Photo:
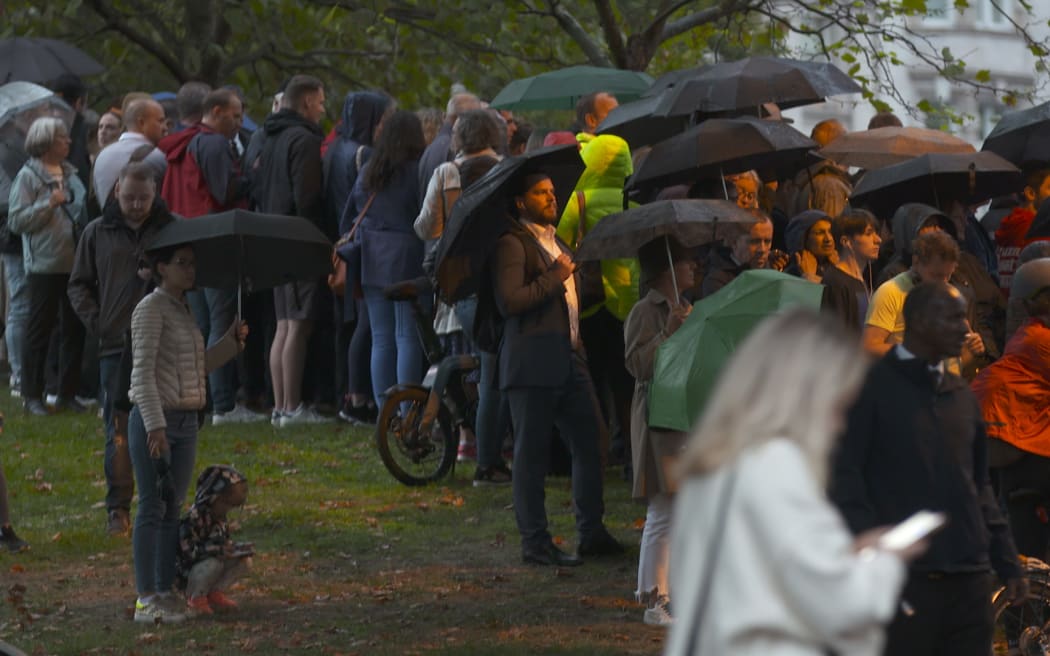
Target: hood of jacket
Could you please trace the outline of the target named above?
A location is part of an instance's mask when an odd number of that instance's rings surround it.
[[[375,129],[390,105],[391,99],[383,94],[370,91],[348,93],[345,98],[341,116],[341,121],[336,130],[340,139],[353,141],[357,144],[365,146],[372,146]]]
[[[811,209],[802,212],[791,218],[786,228],[785,236],[785,240],[789,253],[795,253],[802,250],[805,244],[807,234],[816,222],[820,220],[826,220],[830,221],[830,216],[821,210]]]
[[[184,129],[164,137],[160,141],[156,146],[165,154],[167,162],[176,162],[184,157],[193,138],[203,131],[208,129],[202,124],[198,123]]]
[[[997,246],[1005,248],[1014,247],[1020,248],[1026,244],[1026,237],[1036,217],[1036,213],[1026,207],[1016,206],[1002,220],[995,232],[995,239]]]
[[[626,178],[634,172],[629,146],[625,140],[615,135],[593,135],[582,133],[576,137],[582,145],[580,153],[586,167],[576,186],[577,190],[604,188],[622,189]]]
[[[936,220],[946,232],[958,241],[955,225],[946,214],[932,206],[920,203],[905,203],[898,208],[892,219],[892,229],[894,237],[894,258],[906,263],[910,263],[912,243],[923,226],[932,220]]]
[[[205,468],[198,477],[194,506],[210,508],[214,501],[228,489],[247,480],[244,475],[232,467],[224,465],[212,465]]]
[[[273,137],[291,128],[299,127],[307,130],[315,134],[318,138],[323,139],[324,133],[318,125],[309,121],[295,110],[289,109],[282,109],[266,118],[264,122],[263,129],[267,137]]]

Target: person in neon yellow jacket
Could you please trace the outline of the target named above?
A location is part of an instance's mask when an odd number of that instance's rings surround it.
[[[601,261],[602,284],[605,300],[589,307],[580,306],[580,332],[587,354],[589,369],[603,407],[603,413],[611,429],[611,437],[602,436],[602,453],[608,454],[610,463],[624,462],[629,473],[630,463],[630,414],[634,380],[625,368],[624,321],[639,298],[640,265],[637,259],[618,259]],[[581,238],[606,216],[623,210],[623,189],[626,178],[634,171],[628,145],[622,138],[612,135],[592,135],[583,133],[576,136],[581,144],[581,155],[586,167],[576,186],[576,191],[567,202],[557,230],[558,236],[575,251]],[[611,408],[605,401],[611,397]]]
[[[584,199],[582,206],[585,219],[582,235],[590,232],[604,216],[623,211],[623,189],[626,178],[634,172],[628,143],[616,135],[595,135],[580,133],[576,138],[581,144],[581,155],[586,167],[565,207],[556,233],[574,252],[577,248],[580,235],[581,204],[577,192],[583,192]],[[605,296],[604,307],[622,323],[639,298],[638,287],[640,268],[637,259],[602,260],[601,266]],[[581,308],[581,319],[592,316],[603,306],[594,305],[587,308]]]

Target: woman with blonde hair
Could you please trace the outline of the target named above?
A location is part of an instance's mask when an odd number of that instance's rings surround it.
[[[853,336],[829,318],[798,309],[764,321],[738,348],[728,363],[697,427],[679,460],[681,479],[672,522],[671,575],[675,619],[665,654],[765,654],[880,654],[884,625],[893,617],[906,574],[905,563],[923,551],[925,544],[898,551],[878,547],[881,528],[854,538],[824,494],[829,453],[843,424],[845,409],[859,389],[867,364]]]

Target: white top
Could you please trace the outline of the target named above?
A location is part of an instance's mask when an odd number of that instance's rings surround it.
[[[94,190],[100,206],[104,206],[107,199],[118,179],[121,169],[128,164],[134,152],[143,145],[153,145],[143,134],[134,132],[123,132],[117,141],[107,146],[100,151],[96,159],[92,174]],[[154,147],[142,162],[152,167],[158,182],[157,188],[159,197],[162,180],[167,166],[166,155],[158,148]]]
[[[542,225],[526,220],[520,222],[536,239],[553,261],[565,253],[557,242],[554,225]],[[578,298],[575,283],[575,276],[571,275],[562,282],[565,289],[565,298],[568,309],[571,343],[574,348],[579,345],[579,319]]]
[[[685,654],[690,631],[695,630],[695,614],[701,587],[712,585],[693,654],[717,656],[823,656],[826,649],[852,656],[880,655],[884,639],[884,625],[893,618],[907,571],[899,557],[872,548],[861,555],[853,552],[851,534],[814,479],[800,449],[793,442],[779,438],[744,453],[733,465],[738,471],[729,504],[712,582],[702,580],[717,513],[729,468],[684,482],[676,499],[672,533],[670,582],[675,621],[668,638],[665,654]]]

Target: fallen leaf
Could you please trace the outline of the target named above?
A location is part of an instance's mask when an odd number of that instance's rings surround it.
[[[645,527],[646,522],[645,518],[636,518],[632,524],[633,530],[639,531],[643,531]]]
[[[58,542],[62,537],[62,532],[57,532],[52,536],[50,541],[53,542]]]
[[[10,568],[11,573],[24,573],[26,570],[25,566],[19,563],[15,563]]]

